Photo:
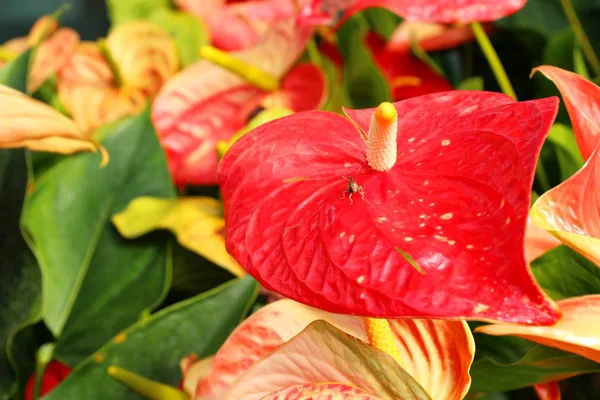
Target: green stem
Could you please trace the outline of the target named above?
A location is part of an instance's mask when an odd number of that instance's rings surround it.
[[[584,30],[573,6],[571,0],[560,0],[562,6],[569,22],[585,55],[593,69],[596,76],[600,76],[600,62]]]
[[[485,31],[479,22],[472,22],[471,27],[476,39],[484,54],[497,80],[502,92],[516,100],[518,99],[504,68],[496,52]]]

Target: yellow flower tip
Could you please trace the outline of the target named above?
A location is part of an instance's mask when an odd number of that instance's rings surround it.
[[[115,366],[109,366],[107,370],[108,375],[112,377],[117,377],[115,376],[119,375],[119,368]]]
[[[397,112],[395,108],[391,103],[387,102],[382,102],[377,108],[375,112],[375,117],[379,124],[388,124],[392,123],[397,120]]]

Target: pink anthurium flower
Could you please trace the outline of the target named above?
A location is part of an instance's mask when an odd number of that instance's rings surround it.
[[[241,265],[267,288],[295,300],[327,311],[374,317],[444,317],[507,321],[530,324],[554,324],[560,313],[535,283],[524,258],[523,243],[534,171],[538,153],[557,112],[558,99],[552,98],[518,103],[500,93],[456,91],[423,96],[366,110],[345,110],[351,120],[326,112],[315,111],[288,116],[261,126],[247,134],[230,148],[219,165],[219,178],[224,202],[228,249]]]
[[[558,186],[547,192],[536,201],[531,212],[534,222],[557,238],[566,245],[577,251],[600,267],[600,88],[594,84],[575,74],[552,66],[542,66],[537,69],[554,82],[562,94],[573,125],[575,136],[583,157],[586,161],[585,165],[574,175]]]
[[[342,20],[366,8],[377,7],[386,8],[408,20],[447,23],[467,23],[477,21],[483,22],[496,20],[511,14],[519,10],[526,4],[527,0],[507,0],[503,1],[491,0],[311,0],[301,11],[299,19],[301,23],[314,24],[328,24],[335,20],[338,15],[343,12]]]
[[[387,49],[385,41],[375,33],[370,33],[367,37],[366,42],[373,54],[376,63],[388,80],[392,91],[392,96],[396,101],[433,93],[452,90],[454,88],[449,81],[431,69],[427,64],[416,57],[410,51],[404,52],[393,52]]]
[[[192,397],[207,400],[215,399],[241,398],[245,399],[278,398],[273,394],[269,397],[262,397],[274,393],[296,393],[308,390],[320,393],[333,388],[315,387],[328,381],[346,387],[350,385],[359,393],[369,399],[378,398],[374,378],[352,370],[361,367],[346,359],[332,360],[328,358],[326,349],[320,347],[313,342],[306,342],[302,350],[293,354],[287,349],[303,330],[315,320],[324,320],[356,338],[367,341],[362,318],[327,313],[289,300],[280,300],[261,309],[246,320],[233,332],[214,357],[193,363],[183,362],[184,386]],[[470,385],[469,369],[474,355],[474,344],[472,335],[466,323],[462,321],[422,320],[396,320],[390,322],[403,362],[403,367],[428,393],[434,400],[457,400],[463,398]],[[257,374],[267,368],[270,372],[259,379]],[[346,376],[342,379],[338,372],[345,372]],[[305,360],[312,360],[307,366]]]
[[[176,6],[203,19],[208,24],[211,35],[213,45],[218,48],[229,51],[240,50],[257,44],[262,36],[267,30],[270,24],[293,17],[297,12],[295,0],[175,0]]]
[[[262,89],[220,66],[205,59],[187,68],[166,84],[155,100],[152,111],[152,118],[162,144],[166,151],[169,164],[175,182],[179,187],[187,184],[202,185],[216,185],[217,154],[215,147],[218,141],[227,140],[244,127],[257,107],[281,106],[297,112],[317,108],[324,102],[326,91],[325,76],[316,66],[308,63],[291,68],[302,52],[311,33],[311,29],[302,28],[298,31],[291,20],[274,26],[259,45],[246,50],[229,54],[235,60],[260,69],[282,83],[271,90]]]

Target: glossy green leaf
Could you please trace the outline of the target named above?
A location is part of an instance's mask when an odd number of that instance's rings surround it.
[[[142,196],[170,197],[176,195],[167,170],[164,154],[146,111],[134,118],[127,119],[106,133],[102,142],[110,155],[110,163],[104,168],[99,168],[99,155],[83,154],[66,158],[35,175],[35,187],[24,210],[23,221],[33,241],[32,248],[41,266],[43,275],[43,319],[57,339],[56,356],[72,365],[85,358],[116,333],[133,323],[143,311],[153,307],[163,298],[170,277],[170,262],[168,262],[165,237],[158,235],[145,237],[135,241],[128,241],[120,236],[110,221],[110,216],[122,210],[133,199]]]
[[[378,106],[382,102],[387,101],[391,101],[391,93],[387,81],[377,67],[370,53],[364,43],[367,34],[369,30],[369,25],[365,18],[360,15],[355,15],[348,20],[338,32],[338,47],[344,58],[344,85],[355,108],[365,108]]]
[[[543,288],[545,292],[555,300],[560,300],[565,298],[596,294],[600,293],[600,269],[575,251],[565,246],[561,246],[546,253],[532,262],[531,267],[537,282]]]
[[[106,0],[108,13],[113,26],[115,26],[129,21],[143,19],[147,18],[158,9],[169,9],[171,6],[171,0]]]
[[[8,399],[17,392],[25,377],[23,373],[17,374],[22,368],[28,372],[32,368],[31,359],[20,351],[27,353],[28,343],[26,335],[17,336],[21,330],[39,318],[41,294],[41,274],[37,263],[30,251],[21,233],[20,224],[20,217],[25,197],[27,182],[26,153],[25,149],[0,149],[0,300],[0,399]],[[0,70],[0,83],[21,91],[26,92],[29,60],[31,52],[27,51]],[[21,355],[14,358],[14,350]]]
[[[569,26],[561,6],[559,0],[529,0],[523,9],[512,15],[498,21],[498,25],[503,28],[522,29],[531,30],[549,37],[550,36]]]
[[[583,165],[584,161],[578,146],[572,129],[568,126],[559,123],[553,125],[548,136],[547,141],[554,145],[554,149],[556,156],[556,165],[559,170],[558,172],[560,181],[558,183],[565,181],[580,169]]]
[[[163,28],[170,34],[174,41],[178,52],[180,61],[183,67],[187,66],[197,61],[200,57],[199,49],[205,45],[210,44],[210,39],[208,31],[204,24],[198,18],[186,13],[164,9],[159,9],[150,16],[150,20]]]
[[[115,337],[84,362],[56,389],[47,396],[44,400],[119,399],[144,399],[132,391],[107,375],[108,366],[115,365],[147,378],[174,386],[177,386],[182,377],[179,368],[179,362],[183,357],[193,353],[200,357],[204,357],[214,353],[244,317],[255,298],[257,291],[257,286],[254,280],[249,278],[233,281],[216,289],[165,309],[133,325]]]
[[[535,345],[518,359],[514,361],[492,356],[487,356],[477,359],[473,364],[470,371],[472,379],[471,392],[482,392],[505,391],[530,386],[534,384],[563,379],[573,375],[591,372],[600,372],[600,364],[577,355],[565,352],[560,350],[539,345]],[[499,347],[499,340],[492,340],[489,345]],[[476,341],[479,345],[481,342],[477,336],[482,336],[476,333]]]

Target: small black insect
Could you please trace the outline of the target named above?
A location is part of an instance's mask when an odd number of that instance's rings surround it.
[[[347,192],[349,195],[350,204],[353,204],[352,196],[355,192],[360,194],[362,199],[364,200],[364,192],[361,186],[359,186],[357,182],[351,177],[347,177],[343,176],[348,182],[348,183],[347,187],[343,193],[342,199],[344,199]]]

